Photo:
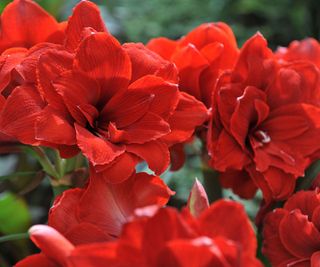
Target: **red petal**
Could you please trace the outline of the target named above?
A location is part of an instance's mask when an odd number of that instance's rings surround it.
[[[287,211],[283,209],[277,209],[267,215],[264,222],[263,235],[264,239],[262,251],[269,259],[273,266],[279,266],[283,262],[290,260],[295,257],[289,253],[283,245],[279,235],[279,226],[283,218],[287,215]]]
[[[53,50],[49,50],[40,56],[38,61],[37,72],[38,88],[41,94],[46,101],[48,103],[57,109],[61,111],[67,110],[61,98],[55,90],[52,83],[59,75],[72,68],[73,55],[65,51]]]
[[[307,258],[311,257],[313,253],[319,251],[320,247],[320,233],[315,227],[312,222],[308,221],[308,216],[304,215],[298,210],[294,210],[287,214],[282,220],[279,226],[279,230],[280,238],[283,244],[288,251],[293,255],[299,258]]]
[[[17,46],[29,48],[38,43],[48,40],[59,31],[59,25],[56,20],[37,4],[34,1],[16,0],[6,6],[1,16],[1,27],[2,31],[1,36],[1,43],[3,44],[0,48],[1,52],[8,47]],[[58,40],[51,40],[54,41],[62,41],[59,37]]]
[[[75,124],[77,142],[79,147],[82,151],[82,152],[89,160],[93,165],[100,165],[107,164],[113,161],[117,157],[125,152],[125,147],[119,145],[115,145],[104,139],[96,136],[91,133],[87,130],[81,126],[77,124]]]
[[[65,72],[58,79],[54,81],[54,87],[61,96],[63,100],[69,111],[75,120],[80,124],[84,126],[86,125],[87,119],[79,109],[79,106],[89,104],[93,106],[97,105],[100,95],[100,88],[98,83],[94,80],[89,78],[83,74],[75,72]]]
[[[313,217],[314,212],[320,205],[320,199],[319,195],[317,191],[299,191],[290,197],[286,202],[284,206],[284,209],[291,211],[298,209],[300,210],[302,214],[307,215],[310,221]]]
[[[169,144],[174,144],[178,142],[183,142],[190,138],[194,132],[197,126],[202,126],[208,118],[208,111],[205,106],[201,102],[197,100],[192,96],[186,93],[182,92],[180,93],[179,102],[177,108],[169,118],[169,121],[171,132],[162,139]]]
[[[142,117],[149,109],[150,105],[154,98],[152,94],[137,90],[138,91],[130,90],[132,91],[126,90],[125,92],[115,95],[106,105],[101,112],[99,120],[99,127],[108,129],[109,122],[115,123],[115,126],[120,129],[124,127],[129,126],[134,123]]]
[[[159,177],[154,176],[144,173],[134,174],[128,179],[121,183],[115,184],[106,183],[108,172],[102,173],[97,173],[91,172],[90,182],[88,187],[80,201],[78,211],[79,219],[83,222],[91,223],[96,226],[112,239],[120,235],[123,224],[129,221],[130,217],[133,215],[136,208],[152,205],[165,205],[170,197],[173,193],[163,182]],[[91,203],[95,203],[96,212],[90,212],[92,209]]]
[[[249,133],[249,130],[252,124],[256,122],[258,117],[256,112],[255,105],[257,99],[264,101],[266,100],[266,96],[264,92],[254,87],[249,86],[244,89],[243,95],[237,98],[237,102],[234,108],[234,111],[231,117],[230,124],[230,131],[241,147],[245,150],[246,144],[245,145],[246,139]]]
[[[209,66],[209,63],[191,43],[174,54],[172,60],[178,68],[179,72],[180,81],[179,85],[182,90],[192,95],[198,99],[201,99],[200,82],[200,76],[203,70]]]
[[[123,154],[117,157],[112,163],[105,165],[98,165],[94,167],[95,171],[101,173],[107,183],[120,183],[129,178],[132,174],[135,169],[136,165],[139,161],[139,158],[129,153],[123,153]]]
[[[233,192],[240,196],[241,197],[246,199],[250,199],[254,197],[256,193],[257,189],[256,185],[253,181],[248,173],[244,170],[240,171],[233,170],[229,170],[225,172],[224,172],[219,175],[219,179],[222,186],[226,188],[231,188]]]
[[[44,225],[33,225],[29,231],[31,240],[39,247],[46,256],[55,262],[59,263],[63,266],[67,258],[70,254],[74,247],[69,241],[58,232],[54,229],[48,226]]]
[[[60,267],[61,265],[56,263],[52,261],[47,257],[43,254],[36,254],[27,257],[24,259],[20,261],[15,265],[13,266],[18,267],[29,267],[33,266],[42,267]]]
[[[98,32],[107,32],[106,28],[100,14],[99,8],[93,3],[88,1],[82,1],[74,7],[72,16],[68,20],[68,24],[66,28],[66,47],[71,50],[75,50],[78,46],[81,40],[83,30],[87,27],[92,28]]]
[[[242,205],[235,202],[223,200],[219,200],[213,204],[199,216],[199,226],[203,235],[213,238],[220,236],[222,236],[228,239],[239,243],[242,248],[243,254],[248,255],[254,256],[256,251],[257,245],[255,234],[250,222],[246,214]]]
[[[144,250],[146,255],[147,261],[149,266],[157,266],[156,262],[157,262],[159,253],[166,245],[166,244],[172,240],[179,239],[187,239],[194,238],[196,235],[188,225],[184,222],[182,218],[176,210],[172,208],[167,207],[167,208],[159,210],[156,215],[150,218],[147,222],[144,228],[143,239],[143,252]]]
[[[105,103],[113,95],[117,92],[126,88],[128,85],[131,78],[131,67],[130,58],[115,38],[106,33],[94,33],[83,40],[80,45],[77,51],[74,63],[74,66],[79,70],[83,71],[90,77],[98,81],[101,86],[101,97],[100,99],[101,103]]]
[[[64,234],[75,225],[78,223],[78,218],[76,212],[76,208],[75,208],[78,204],[80,200],[84,190],[78,188],[76,189],[72,189],[64,191],[63,193],[56,198],[49,212],[48,225],[54,228],[60,232],[60,233]]]
[[[168,147],[167,145],[160,141],[151,141],[140,145],[138,144],[133,144],[127,145],[126,151],[127,149],[127,151],[132,153],[145,160],[148,164],[149,168],[155,172],[158,175],[162,174],[167,168],[169,164],[170,160],[170,156],[169,152]]]
[[[217,267],[234,266],[238,265],[230,265],[226,259],[224,253],[230,252],[235,248],[234,258],[237,258],[237,262],[233,264],[239,264],[238,254],[237,247],[229,241],[226,248],[225,246],[225,251],[221,251],[218,245],[212,239],[205,237],[200,237],[195,239],[187,240],[173,240],[169,242],[163,250],[159,254],[157,263],[159,267],[161,266],[172,267],[178,266],[189,267],[204,267],[213,266]]]
[[[245,151],[243,151],[236,141],[224,130],[222,130],[215,148],[213,152],[211,164],[219,171],[225,171],[227,168],[239,170],[244,169],[242,168],[251,162],[248,156]]]
[[[184,163],[185,163],[186,157],[184,149],[184,145],[183,143],[179,143],[179,144],[174,145],[169,148],[170,154],[171,165],[170,168],[171,171],[176,171],[183,167]]]
[[[165,59],[168,60],[170,60],[176,48],[177,48],[178,42],[162,37],[158,37],[160,38],[155,38],[150,40],[147,45],[147,48],[155,52]]]
[[[261,34],[259,32],[248,40],[245,43],[242,47],[235,69],[232,75],[232,80],[235,82],[243,82],[247,85],[251,85],[261,89],[265,89],[266,85],[270,84],[274,76],[273,74],[274,70],[273,54],[271,50],[267,47],[267,42]]]
[[[143,144],[150,141],[156,140],[170,132],[170,128],[168,123],[159,116],[150,112],[148,112],[140,119],[138,121],[118,132],[113,133],[117,134],[117,138],[118,142],[121,142],[129,144]]]
[[[129,55],[132,63],[132,77],[131,82],[135,81],[140,78],[146,75],[155,75],[162,78],[167,81],[177,83],[178,79],[178,72],[175,66],[172,62],[165,60],[155,53],[148,49],[141,43],[128,43],[123,45],[123,47]]]
[[[47,142],[51,142],[57,144],[73,145],[76,144],[76,137],[75,130],[72,124],[59,111],[55,110],[49,105],[41,111],[35,125],[36,129],[36,140]]]
[[[36,145],[38,143],[35,139],[35,122],[38,117],[40,112],[44,105],[44,104],[40,96],[35,89],[35,88],[27,86],[22,86],[16,88],[11,95],[7,99],[2,111],[0,121],[0,127],[1,131],[10,136],[16,137],[19,141],[23,143]]]

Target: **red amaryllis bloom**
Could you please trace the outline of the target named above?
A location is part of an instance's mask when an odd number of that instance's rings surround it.
[[[52,266],[83,266],[156,267],[164,266],[173,267],[206,267],[217,266],[225,267],[236,266],[261,267],[261,263],[255,258],[256,244],[255,234],[242,206],[234,202],[222,200],[215,203],[208,207],[206,203],[206,198],[198,184],[193,190],[190,201],[199,203],[189,203],[189,207],[195,207],[195,218],[185,209],[180,215],[174,208],[161,208],[153,216],[137,218],[125,225],[121,235],[118,240],[112,242],[80,245],[72,248],[61,246],[64,251],[55,255],[47,249],[54,246],[52,242],[63,237],[56,232],[56,238],[37,230],[47,229],[43,226],[33,227],[30,232],[32,239],[43,252],[37,255],[28,257],[16,266],[20,267],[27,266],[28,261],[39,262],[45,260],[56,263]],[[143,209],[135,214],[144,214]],[[48,232],[54,230],[49,228]]]
[[[244,197],[253,197],[257,187],[261,189],[267,202],[273,199],[284,199],[291,195],[294,189],[296,178],[302,176],[311,159],[320,148],[317,138],[320,133],[320,122],[319,71],[313,64],[305,62],[296,62],[285,64],[278,64],[273,55],[272,51],[268,49],[266,41],[259,33],[245,43],[240,53],[239,59],[235,67],[231,72],[223,74],[219,80],[213,98],[213,115],[210,125],[208,137],[208,149],[211,155],[211,163],[214,168],[225,173],[220,179],[223,185],[230,187],[237,193]]]
[[[267,215],[264,222],[264,228],[263,233],[264,239],[263,248],[263,252],[268,258],[274,267],[291,266],[304,267],[315,266],[319,266],[320,258],[320,226],[319,222],[320,210],[320,196],[319,189],[312,191],[301,191],[291,196],[284,205],[284,207],[275,210]]]
[[[118,184],[109,184],[103,180],[113,180],[103,174],[96,174],[93,170],[91,174],[88,187],[85,189],[71,189],[66,191],[55,200],[53,206],[50,210],[48,224],[56,229],[75,245],[89,243],[109,241],[118,237],[121,233],[122,225],[128,222],[134,214],[134,210],[146,206],[153,205],[164,206],[168,201],[170,196],[174,194],[164,183],[159,177],[146,174],[147,173],[134,173],[130,178],[123,182]]]
[[[31,144],[36,144],[34,138],[34,126],[35,118],[41,109],[45,104],[35,88],[38,78],[36,68],[39,57],[46,51],[53,49],[66,49],[71,52],[78,46],[85,27],[91,27],[98,31],[106,31],[98,9],[93,3],[86,1],[80,2],[75,8],[67,23],[62,23],[63,27],[59,24],[37,4],[28,0],[17,0],[7,6],[4,11],[1,18],[1,32],[0,49],[8,48],[0,55],[0,108],[1,126],[0,130],[24,143]],[[25,106],[19,108],[19,103],[24,101],[30,101],[27,110]],[[28,100],[31,96],[33,100]]]
[[[319,68],[320,66],[320,45],[318,41],[312,38],[308,38],[301,41],[294,41],[290,43],[289,47],[281,47],[277,49],[276,54],[277,57],[285,61],[307,60],[313,63]]]
[[[156,52],[164,58],[170,60],[175,63],[179,71],[179,88],[200,100],[208,107],[210,107],[212,90],[218,77],[224,70],[232,68],[237,59],[238,53],[237,44],[233,33],[229,26],[223,23],[220,22],[216,23],[207,23],[199,26],[177,41],[170,40],[162,37],[153,39],[147,44],[148,48]]]
[[[69,52],[65,50],[52,49],[42,54],[39,59],[37,69],[39,95],[30,88],[20,88],[16,94],[12,94],[5,107],[6,111],[0,124],[6,132],[20,137],[23,133],[17,133],[18,129],[22,130],[23,125],[20,120],[14,120],[18,115],[23,117],[22,122],[25,122],[25,110],[42,110],[35,124],[35,137],[36,141],[32,141],[33,130],[29,130],[24,142],[33,144],[38,143],[59,149],[63,156],[67,157],[75,154],[79,148],[94,166],[96,171],[113,170],[113,181],[118,182],[129,177],[133,171],[137,162],[143,159],[148,163],[150,168],[158,174],[163,172],[167,167],[170,160],[168,147],[178,142],[182,142],[191,136],[196,126],[203,123],[207,116],[206,108],[198,101],[190,95],[179,92],[176,83],[176,71],[172,63],[167,62],[152,52],[140,46],[129,44],[123,47],[110,35],[106,33],[98,33],[88,29],[83,32],[84,36],[75,54]],[[35,121],[35,117],[28,118],[28,123]],[[142,57],[136,57],[144,53],[149,53]]]

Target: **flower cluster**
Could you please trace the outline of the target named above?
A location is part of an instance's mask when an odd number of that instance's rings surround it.
[[[257,243],[255,232],[242,205],[234,201],[218,200],[210,205],[203,186],[197,180],[191,192],[188,203],[180,212],[174,208],[165,206],[174,194],[160,177],[169,167],[174,171],[182,167],[186,157],[183,150],[185,144],[197,137],[202,143],[202,160],[204,166],[218,173],[221,186],[232,190],[242,198],[252,199],[260,189],[263,197],[258,221],[263,223],[263,252],[274,266],[320,266],[319,189],[313,182],[314,191],[294,192],[301,189],[301,184],[308,184],[302,189],[310,189],[311,185],[304,176],[308,167],[320,157],[320,45],[317,40],[309,39],[294,42],[273,52],[268,46],[266,39],[259,33],[248,39],[240,49],[231,28],[224,23],[206,23],[194,29],[179,40],[172,40],[162,37],[152,39],[145,46],[141,43],[121,43],[108,31],[95,4],[85,0],[78,3],[67,21],[59,23],[32,0],[13,0],[1,14],[0,59],[0,144],[17,143],[32,150],[49,177],[53,186],[62,185],[69,175],[77,171],[75,166],[66,172],[61,164],[82,157],[86,160],[89,177],[57,195],[48,214],[48,225],[35,225],[30,230],[30,238],[42,252],[20,260],[16,267],[40,266],[57,267],[85,266],[152,267],[167,266],[196,267],[258,267],[263,265],[256,257]],[[46,154],[56,150],[60,166],[52,166]],[[144,161],[151,172],[139,172],[137,166]],[[266,215],[275,205],[281,205],[287,200],[284,206]]]

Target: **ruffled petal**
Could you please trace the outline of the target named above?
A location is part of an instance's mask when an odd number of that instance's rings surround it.
[[[68,19],[68,23],[66,29],[66,35],[65,46],[70,50],[74,50],[78,47],[82,37],[82,33],[85,28],[89,27],[93,29],[98,32],[108,32],[101,17],[99,9],[95,4],[89,1],[82,1],[76,5],[73,10],[72,16]]]
[[[99,82],[101,89],[101,94],[100,103],[105,104],[107,100],[111,98],[115,93],[127,88],[128,85],[131,78],[131,63],[128,55],[114,37],[106,33],[93,33],[84,39],[80,44],[75,57],[74,65],[76,69],[82,71],[91,78]]]

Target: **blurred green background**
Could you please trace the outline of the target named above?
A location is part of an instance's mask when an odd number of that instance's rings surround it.
[[[234,31],[240,45],[258,30],[268,39],[270,47],[285,46],[295,39],[302,39],[309,36],[319,39],[320,31],[320,0],[314,0],[157,0],[96,0],[109,30],[113,34],[122,42],[141,42],[145,43],[151,38],[162,36],[177,39],[201,23],[213,21],[223,21],[229,24]],[[25,235],[15,235],[21,233],[25,233],[30,225],[37,223],[45,223],[52,198],[50,184],[41,171],[39,165],[31,158],[23,154],[15,155],[0,155],[0,267],[10,266],[21,258],[32,253],[35,249]],[[164,179],[177,193],[171,204],[178,206],[184,205],[195,176],[202,180],[201,162],[199,158],[201,147],[197,142],[187,148],[189,159],[185,167],[177,173],[168,172],[163,175]],[[37,2],[60,21],[67,19],[71,12],[73,6],[79,1],[73,0],[38,0]],[[250,216],[254,216],[258,206],[257,202],[244,202]],[[11,1],[0,0],[0,12]],[[233,197],[230,192],[224,191],[224,197]],[[11,238],[15,241],[7,241]]]

